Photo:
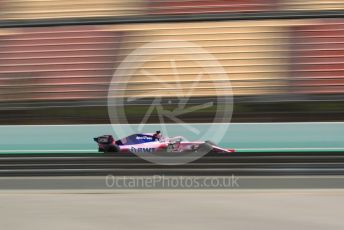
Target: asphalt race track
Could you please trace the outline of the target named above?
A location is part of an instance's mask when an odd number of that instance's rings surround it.
[[[83,155],[70,154],[54,155],[48,154],[0,155],[0,176],[96,176],[110,175],[121,176],[149,176],[156,175],[177,176],[181,175],[186,176],[226,176],[230,175],[247,176],[324,176],[344,175],[344,153],[338,152],[296,153],[237,153],[229,155],[209,155],[188,164],[182,165],[159,165],[148,162],[132,155],[125,156],[121,155],[102,155],[98,153]]]

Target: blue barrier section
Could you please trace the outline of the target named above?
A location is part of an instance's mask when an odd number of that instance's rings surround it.
[[[223,147],[234,148],[239,152],[263,151],[265,152],[272,151],[344,151],[344,123],[339,123],[234,123],[229,125],[224,135],[219,136],[223,138],[216,137],[216,130],[223,128],[223,124],[193,124],[192,126],[201,133],[208,133],[202,139],[212,141]],[[29,126],[0,126],[0,153],[6,154],[11,153],[87,153],[97,152],[97,148],[96,144],[93,140],[94,137],[104,134],[113,134],[117,139],[119,133],[123,136],[131,134],[138,125],[45,125]],[[142,128],[142,132],[153,132],[157,130],[161,130],[167,132],[169,136],[175,136],[184,135],[189,140],[198,140],[192,132],[183,132],[183,129],[189,129],[189,127],[183,127],[179,125],[168,125],[164,126],[151,124],[153,125],[146,125]]]

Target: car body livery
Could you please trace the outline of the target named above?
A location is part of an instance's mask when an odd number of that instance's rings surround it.
[[[228,149],[222,148],[209,141],[193,141],[195,142],[186,141],[184,137],[180,136],[175,137],[171,138],[166,137],[158,136],[152,133],[143,133],[139,134],[134,134],[126,137],[119,140],[115,140],[112,135],[105,135],[94,138],[94,141],[98,143],[98,152],[115,152],[124,153],[128,152],[137,153],[167,152],[191,152],[199,150],[201,147],[206,145],[211,152],[220,153],[230,153],[235,152],[234,149]]]

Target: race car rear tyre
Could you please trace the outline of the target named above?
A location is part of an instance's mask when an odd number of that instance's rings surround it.
[[[103,152],[106,151],[102,148],[98,148],[98,152]]]
[[[108,146],[107,146],[104,152],[119,152],[120,150],[120,148],[116,145],[110,145]]]

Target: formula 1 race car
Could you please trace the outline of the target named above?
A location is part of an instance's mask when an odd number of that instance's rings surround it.
[[[200,141],[192,142],[186,141],[184,137],[180,136],[175,137],[171,138],[161,136],[159,130],[155,133],[150,133],[134,134],[126,137],[119,140],[115,140],[112,135],[105,135],[94,138],[94,141],[98,143],[98,152],[114,152],[123,153],[127,152],[138,153],[168,152],[195,152],[199,151],[202,147],[206,146],[209,151],[217,153],[231,153],[236,151],[233,149],[227,149],[216,146],[215,144],[209,141]]]

